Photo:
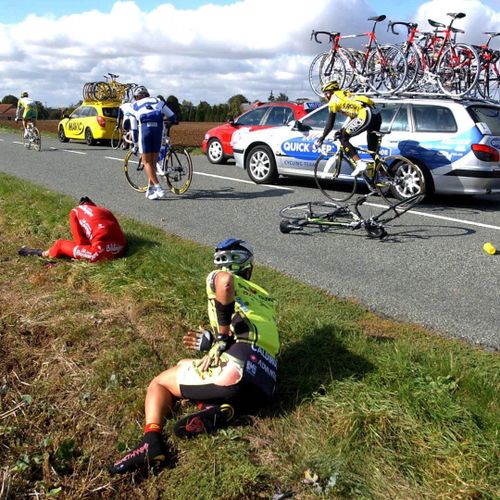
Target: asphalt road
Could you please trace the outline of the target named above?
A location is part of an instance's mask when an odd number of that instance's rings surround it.
[[[26,151],[15,134],[2,131],[0,135],[0,171],[10,173],[76,198],[86,194],[115,212],[155,225],[170,233],[211,246],[229,236],[237,236],[252,242],[258,263],[268,265],[300,280],[326,290],[337,296],[353,298],[375,311],[396,319],[421,324],[444,336],[460,338],[497,351],[500,347],[500,254],[489,256],[482,251],[483,243],[490,241],[500,248],[500,196],[452,197],[434,197],[403,217],[392,222],[388,229],[389,237],[381,241],[368,239],[365,232],[344,230],[322,233],[310,229],[301,233],[280,234],[278,210],[288,204],[323,199],[311,182],[284,178],[278,186],[257,185],[250,181],[245,172],[232,165],[213,166],[202,156],[193,157],[195,173],[190,190],[183,196],[170,195],[166,200],[151,201],[129,188],[122,171],[123,152],[101,146],[91,147],[77,143],[60,144],[57,140],[43,137],[42,152]]]

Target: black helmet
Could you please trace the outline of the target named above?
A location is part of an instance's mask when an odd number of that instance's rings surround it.
[[[139,86],[134,89],[133,94],[134,98],[138,99],[141,96],[145,97],[149,97],[150,95],[146,87],[142,86]]]
[[[248,277],[253,267],[253,251],[251,245],[244,240],[233,238],[229,238],[222,241],[217,244],[214,255],[214,264],[219,268],[225,268],[230,270],[239,275],[247,275]]]
[[[88,204],[95,205],[95,204],[89,197],[85,196],[82,196],[79,201],[79,205]]]
[[[331,80],[323,84],[321,89],[322,93],[329,92],[333,92],[339,90],[340,87],[338,81],[334,80]]]
[[[29,97],[29,96],[28,92],[25,91],[21,93],[21,98],[28,97]]]

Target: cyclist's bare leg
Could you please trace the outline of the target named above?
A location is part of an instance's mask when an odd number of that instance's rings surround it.
[[[156,153],[142,153],[142,162],[144,166],[148,180],[148,186],[154,185],[158,185],[159,183],[156,173],[156,164],[158,159],[159,153],[155,152]]]

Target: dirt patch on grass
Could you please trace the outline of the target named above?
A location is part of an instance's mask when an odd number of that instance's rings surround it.
[[[197,147],[201,147],[202,142],[205,132],[211,128],[221,124],[218,122],[180,122],[179,125],[173,127],[171,133],[173,143],[181,144],[186,146]],[[38,120],[37,125],[41,132],[48,132],[57,134],[59,120]],[[9,121],[1,121],[0,125],[17,129],[21,128],[22,124]]]

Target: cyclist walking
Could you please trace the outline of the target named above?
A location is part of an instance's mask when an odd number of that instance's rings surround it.
[[[22,112],[22,121],[24,132],[24,138],[27,138],[28,134],[27,128],[28,122],[32,122],[36,127],[37,113],[37,106],[34,100],[30,98],[28,92],[21,92],[21,96],[18,101],[17,105],[15,121],[17,122],[20,118]]]
[[[205,432],[210,433],[228,424],[236,412],[249,413],[268,403],[274,394],[277,372],[276,358],[280,345],[274,301],[264,289],[250,281],[253,268],[253,252],[249,244],[243,240],[231,238],[219,243],[215,249],[214,262],[216,269],[208,275],[206,285],[209,318],[212,331],[189,331],[183,338],[184,345],[193,350],[209,352],[201,359],[183,359],[175,366],[161,373],[150,382],[145,401],[145,425],[143,439],[139,445],[110,468],[112,474],[123,473],[165,462],[167,454],[162,432],[165,417],[170,413],[177,398],[186,398],[201,405],[201,411],[180,419],[174,426],[174,433],[180,437],[193,437]]]
[[[163,123],[164,119],[171,123],[175,123],[175,115],[169,107],[162,101],[155,97],[151,97],[147,89],[143,86],[140,86],[135,89],[133,94],[135,101],[132,105],[132,112],[130,116],[131,128],[133,132],[135,145],[133,151],[141,154],[143,165],[148,178],[148,187],[146,191],[146,198],[153,200],[165,197],[166,193],[160,185],[156,173],[156,166],[161,146],[163,130]]]
[[[328,101],[329,111],[328,119],[322,135],[316,142],[316,147],[319,149],[322,145],[326,137],[334,127],[336,113],[340,112],[346,115],[350,119],[340,130],[335,133],[335,138],[339,138],[341,145],[356,163],[356,167],[351,176],[357,176],[367,169],[367,163],[360,158],[354,146],[350,143],[350,139],[365,131],[367,132],[367,145],[369,150],[372,151],[376,148],[378,138],[373,132],[379,131],[381,124],[381,118],[379,113],[375,111],[375,104],[368,96],[353,94],[349,91],[340,89],[338,82],[333,79],[323,85],[321,90],[325,97]]]

